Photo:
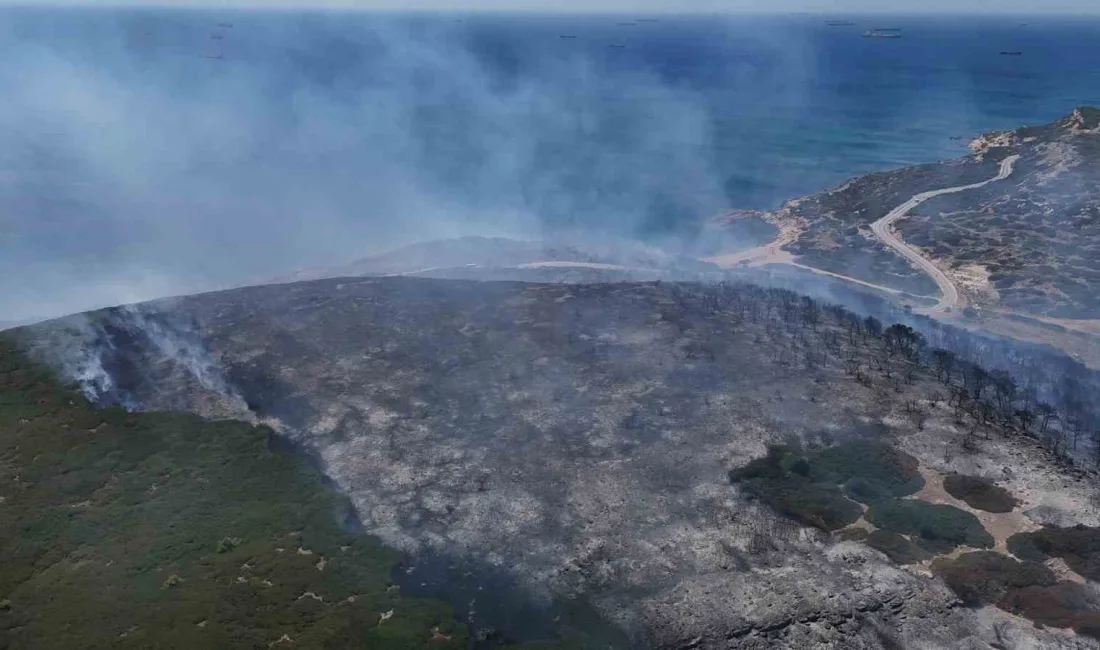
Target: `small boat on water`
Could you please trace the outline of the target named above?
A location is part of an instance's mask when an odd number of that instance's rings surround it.
[[[838,20],[830,20],[826,21],[826,25],[830,27],[835,27],[854,26],[856,23],[852,21]]]
[[[1001,50],[1000,55],[1005,56],[1021,56],[1023,52],[1017,51],[1002,51]]]
[[[559,38],[562,39],[575,39],[578,38],[574,35],[560,35]]]
[[[863,38],[876,38],[897,39],[901,38],[900,30],[880,30],[876,29],[874,30],[869,30],[863,33]]]

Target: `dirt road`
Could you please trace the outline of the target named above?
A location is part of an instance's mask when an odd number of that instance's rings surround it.
[[[1012,155],[1007,157],[1001,162],[998,174],[992,178],[977,183],[928,191],[916,195],[894,209],[871,225],[873,232],[883,243],[896,251],[928,274],[938,285],[941,295],[936,305],[926,310],[927,313],[944,312],[950,308],[959,306],[960,298],[957,288],[947,275],[930,260],[924,257],[915,249],[904,243],[897,235],[892,232],[890,226],[920,204],[934,197],[978,188],[992,182],[1006,178],[1012,173],[1014,164],[1020,156]]]

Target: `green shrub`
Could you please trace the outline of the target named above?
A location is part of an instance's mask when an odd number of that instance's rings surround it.
[[[851,524],[858,520],[863,513],[859,505],[846,498],[836,485],[807,483],[782,487],[776,500],[779,512],[825,531],[833,531]]]
[[[919,534],[919,544],[932,551],[946,552],[960,545],[965,545],[980,548],[993,547],[994,540],[974,515],[948,505],[934,504],[919,500],[905,499],[897,499],[872,503],[866,514],[868,521],[880,528],[902,534]]]
[[[955,474],[946,477],[943,482],[945,490],[952,496],[965,502],[971,507],[980,510],[996,513],[1011,512],[1018,504],[1017,500],[1005,489],[995,485],[991,480],[979,477]]]
[[[232,537],[224,537],[218,542],[215,551],[220,554],[228,552],[240,545],[242,541],[240,538]]]
[[[857,527],[842,529],[838,534],[839,539],[843,541],[864,541],[869,535],[867,528]]]
[[[912,564],[920,562],[929,556],[919,545],[914,543],[906,537],[889,530],[875,530],[866,537],[865,543],[869,546],[884,553],[893,561],[899,564]]]
[[[846,498],[835,484],[812,482],[812,466],[806,471],[808,461],[791,448],[784,446],[771,446],[763,458],[755,459],[743,467],[730,472],[730,481],[739,484],[746,493],[759,499],[780,513],[806,524],[828,531],[839,529],[858,520],[862,513],[861,507]]]
[[[1048,586],[1032,586],[1009,590],[998,604],[1000,608],[1029,619],[1038,624],[1054,627],[1074,629],[1080,634],[1100,639],[1100,613],[1092,605],[1093,599],[1085,586],[1073,582],[1064,581]]]
[[[782,513],[810,525],[829,531],[841,528],[859,519],[862,513],[856,502],[869,503],[918,492],[924,485],[916,459],[880,441],[853,440],[819,451],[804,453],[795,447],[783,445],[770,446],[766,455],[730,472],[730,480]]]
[[[213,422],[181,413],[127,413],[121,409],[89,410],[87,403],[20,354],[11,340],[0,334],[0,484],[6,485],[0,520],[0,646],[15,648],[265,648],[286,633],[300,648],[467,648],[469,636],[443,602],[405,597],[388,589],[391,572],[401,557],[374,539],[346,531],[341,523],[351,504],[324,484],[324,477],[302,457],[273,448],[270,430],[239,422]],[[396,612],[384,626],[378,627],[379,612]],[[432,638],[432,628],[439,626],[451,639]],[[307,590],[324,600],[297,601]],[[299,544],[308,546],[313,555],[293,553]],[[317,558],[326,557],[327,567],[319,572]]]
[[[1037,531],[1013,534],[1007,541],[1008,550],[1020,559],[1041,562],[1052,557],[1062,558],[1071,569],[1089,580],[1100,580],[1100,529],[1080,525],[1072,528],[1046,527]]]
[[[940,557],[932,562],[932,572],[939,577],[968,605],[997,604],[1009,590],[1035,586],[1044,587],[1056,584],[1057,578],[1046,566],[1033,562],[1021,562],[999,553],[988,551],[965,553],[954,559]]]
[[[848,483],[846,493],[852,498],[867,504],[884,498],[906,496],[917,492],[924,486],[924,481],[918,470],[919,464],[914,457],[879,441],[857,440],[848,442],[823,450],[810,459],[811,475],[817,482]]]

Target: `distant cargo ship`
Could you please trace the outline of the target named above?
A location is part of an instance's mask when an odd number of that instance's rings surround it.
[[[1002,51],[1001,50],[1000,55],[1005,56],[1021,56],[1023,52],[1017,51]]]
[[[829,20],[831,21],[826,21],[826,25],[832,27],[853,26],[857,23],[851,21],[835,20]]]
[[[868,38],[885,38],[896,39],[901,38],[900,30],[879,30],[870,30],[863,33],[863,37]]]

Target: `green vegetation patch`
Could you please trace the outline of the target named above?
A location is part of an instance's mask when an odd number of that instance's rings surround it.
[[[190,415],[167,413],[128,413],[116,408],[97,411],[20,355],[9,341],[0,337],[0,566],[0,647],[42,650],[86,648],[266,648],[279,641],[301,648],[467,648],[468,634],[442,602],[404,597],[389,585],[389,575],[399,557],[376,540],[346,531],[342,523],[350,511],[348,501],[325,486],[321,474],[299,455],[282,449],[271,430],[237,422],[209,422]]]
[[[947,552],[961,545],[983,548],[993,547],[994,540],[974,515],[948,505],[934,504],[920,500],[898,499],[878,502],[871,505],[866,514],[867,520],[880,528],[902,534],[918,534],[921,546],[935,552]]]
[[[939,577],[968,605],[998,604],[1010,590],[1031,587],[1048,587],[1057,584],[1057,577],[1044,565],[1033,562],[1021,562],[1002,554],[990,551],[978,551],[961,555],[956,559],[942,558],[934,560],[931,566],[933,573]]]
[[[1008,550],[1020,559],[1041,562],[1054,557],[1062,558],[1070,568],[1085,578],[1092,580],[1100,580],[1100,529],[1080,525],[1070,528],[1046,527],[1037,531],[1013,534],[1007,541]]]
[[[851,527],[840,531],[838,534],[838,538],[842,541],[849,541],[862,542],[866,540],[870,532],[866,528],[858,527]]]
[[[809,475],[810,471],[807,461],[791,448],[783,446],[774,446],[769,448],[766,456],[752,461],[744,467],[730,471],[730,481],[738,484],[749,494],[756,497],[776,510],[803,523],[828,531],[838,530],[858,520],[863,512],[859,505],[846,498],[835,484],[815,482]]]
[[[945,477],[943,484],[945,489],[950,495],[967,503],[970,507],[980,510],[996,513],[1003,513],[1012,511],[1018,504],[1017,500],[1006,490],[994,484],[991,480],[980,477],[955,474]]]
[[[1080,634],[1100,639],[1100,611],[1094,598],[1083,585],[1066,581],[1059,581],[1052,571],[1038,562],[1017,560],[999,553],[980,551],[961,555],[957,559],[942,558],[932,561],[932,572],[939,577],[969,606],[994,605],[1005,611],[1022,616],[1038,624],[1075,630]]]
[[[1062,628],[1071,628],[1080,634],[1100,639],[1100,613],[1093,597],[1084,585],[1066,581],[1049,586],[1036,586],[1010,590],[998,604],[1000,608],[1029,619],[1038,624]]]
[[[869,440],[856,440],[828,448],[814,455],[810,460],[811,475],[816,481],[845,484],[845,492],[850,498],[869,504],[881,499],[904,496],[916,493],[924,486],[924,481],[918,470],[919,464],[914,457],[885,443]]]
[[[779,445],[769,447],[767,455],[731,472],[730,480],[782,513],[810,525],[829,531],[837,530],[859,519],[863,510],[856,502],[869,503],[918,492],[924,484],[915,458],[881,442],[857,439],[818,451],[803,452],[795,447]]]
[[[892,531],[884,530],[875,530],[865,537],[864,543],[871,547],[884,553],[894,562],[900,564],[913,564],[918,563],[930,556],[923,548],[906,537]]]

